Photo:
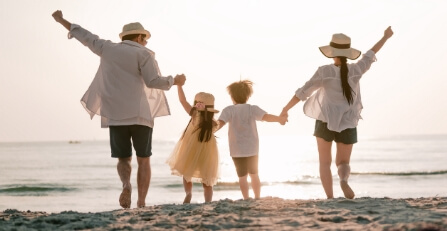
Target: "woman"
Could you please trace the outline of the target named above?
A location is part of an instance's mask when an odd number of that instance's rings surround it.
[[[350,47],[350,38],[343,34],[334,34],[329,45],[318,48],[325,56],[334,60],[334,64],[319,67],[313,77],[302,87],[297,90],[292,98],[284,108],[281,114],[283,116],[288,116],[288,111],[300,101],[307,101],[304,105],[304,112],[307,116],[316,119],[314,136],[316,137],[318,147],[320,167],[320,176],[323,187],[328,198],[333,198],[332,175],[330,167],[332,159],[331,152],[332,141],[336,142],[337,149],[336,154],[336,163],[340,180],[340,185],[346,198],[352,199],[355,195],[353,191],[348,184],[348,179],[350,172],[350,158],[353,146],[357,141],[357,133],[356,129],[362,108],[359,81],[362,76],[370,67],[372,63],[376,61],[375,55],[393,34],[391,27],[388,27],[385,31],[383,36],[357,63],[347,64],[347,59],[355,60],[360,56],[361,52]]]

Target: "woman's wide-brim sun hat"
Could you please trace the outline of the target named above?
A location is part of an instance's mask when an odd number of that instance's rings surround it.
[[[201,92],[200,92],[196,94],[195,97],[194,101],[199,103],[203,103],[204,104],[204,108],[197,108],[197,110],[202,111],[206,110],[207,111],[216,113],[220,112],[218,110],[214,109],[214,101],[215,99],[213,95],[209,93]]]
[[[341,33],[338,34],[333,34],[332,39],[330,43],[330,45],[324,46],[319,47],[320,51],[327,57],[329,58],[340,57],[345,57],[349,59],[354,60],[358,58],[360,56],[361,52],[357,49],[351,48],[351,38]]]
[[[130,23],[123,26],[123,31],[119,34],[121,41],[124,36],[134,34],[144,34],[145,36],[145,40],[148,40],[151,36],[150,32],[144,29],[144,27],[138,22],[133,22],[135,23]]]

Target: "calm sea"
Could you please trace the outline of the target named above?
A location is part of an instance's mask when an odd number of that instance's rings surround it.
[[[111,158],[108,141],[82,141],[78,143],[55,142],[0,143],[0,211],[11,209],[53,212],[72,210],[82,212],[95,212],[119,209],[118,199],[121,186],[116,170],[116,160]],[[427,135],[423,136],[400,136],[377,138],[360,137],[359,143],[355,145],[351,161],[352,174],[349,182],[358,197],[416,198],[420,197],[447,196],[447,135]],[[325,195],[319,179],[318,166],[318,156],[314,136],[298,136],[274,137],[261,137],[259,168],[261,180],[263,184],[261,196],[273,196],[288,199],[323,199]],[[174,146],[176,141],[153,140],[153,154],[151,158],[152,178],[146,204],[182,203],[184,195],[181,177],[171,175],[168,166],[165,162]],[[237,176],[229,154],[227,140],[218,137],[221,160],[221,177],[219,183],[214,188],[214,200],[229,198],[235,200],[242,198],[237,181]],[[192,202],[203,203],[203,192],[200,184],[195,184]],[[334,193],[336,197],[341,197],[335,165],[332,169],[334,176]],[[133,188],[133,198],[136,198],[136,161],[134,160],[132,178]],[[132,206],[137,205],[134,199]]]

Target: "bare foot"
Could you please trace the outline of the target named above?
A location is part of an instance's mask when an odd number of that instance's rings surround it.
[[[140,208],[144,208],[145,207],[145,203],[143,203],[137,202],[137,207]]]
[[[345,197],[349,199],[353,199],[355,196],[355,195],[353,191],[349,185],[348,185],[347,181],[340,181],[340,185]]]
[[[191,200],[192,196],[192,194],[191,193],[187,193],[184,199],[183,204],[189,204]]]
[[[121,194],[119,200],[119,204],[120,202],[121,207],[126,208],[130,208],[131,204],[131,186],[127,186],[129,187],[123,187],[123,190]]]

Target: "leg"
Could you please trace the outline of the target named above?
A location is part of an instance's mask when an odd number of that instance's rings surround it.
[[[140,208],[145,206],[145,201],[148,191],[150,183],[151,178],[151,174],[150,157],[152,154],[151,148],[152,140],[152,128],[146,126],[138,125],[130,125],[129,128],[135,151],[136,151],[138,167],[137,179],[138,191],[138,196],[137,207]]]
[[[244,200],[248,199],[249,197],[249,186],[247,180],[247,175],[244,176],[240,177],[239,176],[239,181],[240,189],[242,193]]]
[[[121,194],[119,200],[120,205],[124,208],[130,208],[131,202],[131,192],[132,188],[130,183],[131,169],[131,157],[127,157],[129,158],[119,158],[117,166],[118,175],[119,175],[121,180],[123,189]]]
[[[255,199],[260,199],[261,185],[260,179],[258,174],[250,174],[252,188],[255,196]]]
[[[255,196],[255,199],[260,199],[261,185],[260,179],[258,173],[258,163],[259,155],[255,155],[247,158],[247,167],[249,175],[250,175],[252,188]]]
[[[319,164],[320,178],[324,189],[328,199],[329,199],[333,198],[332,177],[331,168],[330,170],[332,158],[331,153],[332,142],[330,142],[326,141],[322,138],[317,137],[317,142],[319,154]]]
[[[145,206],[145,201],[148,191],[150,183],[151,176],[150,157],[137,157],[138,167],[137,179],[138,191],[138,196],[137,207],[140,208]]]
[[[249,197],[249,186],[247,181],[248,171],[248,157],[237,157],[239,158],[232,157],[233,160],[239,180],[240,189],[242,193],[244,200],[248,199]]]
[[[340,180],[340,185],[344,193],[345,197],[349,199],[353,199],[355,195],[353,191],[348,184],[348,180],[350,173],[350,157],[352,152],[353,144],[351,144],[337,143],[336,164],[338,169],[338,173]]]
[[[129,130],[129,126],[109,126],[110,138],[110,145],[112,153],[112,157],[118,158],[117,170],[121,181],[123,189],[121,194],[119,200],[120,205],[124,208],[130,208],[131,202],[131,194],[132,188],[130,183],[131,169],[132,150],[131,146]]]
[[[184,190],[186,194],[185,198],[184,199],[183,204],[185,204],[190,203],[192,196],[192,184],[193,186],[192,182],[187,182],[184,177],[183,180],[183,182]]]
[[[204,184],[201,185],[203,185],[204,193],[205,202],[210,202],[212,201],[213,191],[213,186],[208,186]]]

